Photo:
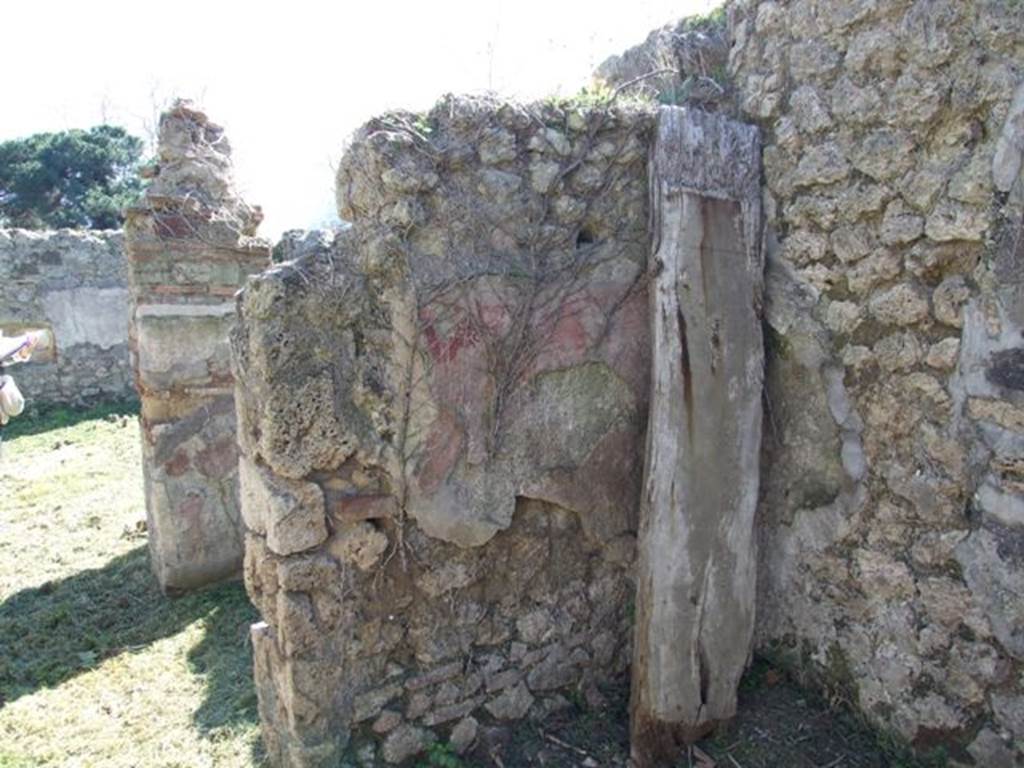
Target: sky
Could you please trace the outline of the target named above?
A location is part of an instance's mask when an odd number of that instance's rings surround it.
[[[0,106],[0,140],[110,122],[151,141],[159,111],[177,97],[191,98],[225,128],[234,151],[236,181],[248,202],[261,205],[266,217],[260,233],[274,238],[284,229],[319,226],[334,220],[333,171],[348,136],[371,116],[390,108],[426,109],[445,93],[478,93],[490,90],[524,99],[575,93],[602,60],[642,41],[650,30],[693,13],[705,13],[721,0],[628,0],[624,2],[544,0],[435,0],[429,3],[400,0],[366,0],[358,3],[300,0],[261,4],[231,0],[130,0],[3,0],[5,69],[3,102]]]

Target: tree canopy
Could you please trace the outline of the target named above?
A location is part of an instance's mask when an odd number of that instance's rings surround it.
[[[64,227],[102,229],[119,227],[123,219],[122,209],[137,197],[142,185],[138,172],[143,148],[143,141],[117,126],[101,125],[87,130],[75,129],[61,132],[36,134],[26,138],[0,142],[0,225],[35,229]]]

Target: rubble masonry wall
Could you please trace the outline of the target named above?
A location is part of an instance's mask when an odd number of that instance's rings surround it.
[[[628,643],[637,474],[646,410],[646,301],[636,301],[648,242],[645,162],[654,110],[549,105],[539,108],[452,98],[427,115],[394,114],[372,122],[357,136],[338,174],[341,215],[355,223],[327,253],[274,268],[248,284],[235,337],[247,586],[265,621],[254,629],[257,681],[268,749],[282,764],[317,764],[345,748],[397,763],[434,738],[461,743],[500,718],[544,714],[574,688],[587,692],[621,668]],[[757,645],[921,749],[942,746],[953,763],[1012,767],[1024,759],[1024,328],[1024,180],[1024,22],[1013,0],[738,0],[729,5],[718,57],[693,54],[694,35],[662,31],[648,40],[650,60],[680,66],[680,85],[700,85],[701,103],[758,124],[764,137],[766,388],[761,504]],[[576,302],[576,288],[600,274],[604,293]],[[557,273],[563,285],[547,295],[522,286]],[[635,318],[606,334],[598,319],[636,311]],[[624,59],[634,70],[646,51],[637,49]],[[550,345],[554,357],[538,362],[534,353]],[[535,258],[555,253],[550,273]],[[521,345],[526,326],[542,329]]]
[[[920,748],[944,747],[951,761],[1008,767],[1024,757],[1024,328],[1024,245],[1022,241],[1024,118],[1024,19],[1016,2],[930,0],[738,2],[731,6],[728,72],[743,115],[764,130],[765,208],[769,226],[767,403],[771,417],[764,444],[758,646],[818,675],[836,696]]]
[[[357,134],[338,174],[341,214],[354,225],[339,234],[331,251],[278,266],[249,281],[240,302],[240,321],[234,334],[247,586],[265,621],[252,631],[266,747],[280,765],[329,765],[345,748],[369,761],[400,762],[436,739],[466,746],[482,731],[507,720],[546,715],[577,695],[600,699],[599,685],[621,678],[628,663],[633,558],[648,395],[646,139],[653,124],[653,109],[589,109],[452,98],[425,115],[391,115],[372,121]]]
[[[12,370],[29,406],[51,404],[86,404],[105,400],[134,398],[128,351],[128,292],[122,233],[111,231],[34,231],[0,228],[0,329],[11,335],[24,328],[48,328],[53,331],[57,347],[57,360],[42,362],[38,360]]]

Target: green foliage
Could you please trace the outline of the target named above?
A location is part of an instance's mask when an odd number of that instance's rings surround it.
[[[428,114],[417,114],[412,124],[417,131],[427,137],[431,135],[434,129],[432,122]]]
[[[607,106],[611,102],[615,95],[614,89],[605,83],[599,81],[583,87],[574,95],[566,98],[555,97],[553,101],[559,106],[564,108],[568,107],[599,108]]]
[[[727,20],[725,3],[722,4],[711,10],[705,14],[696,14],[683,19],[681,32],[685,32],[698,31],[708,33],[716,32],[723,29],[727,24]]]
[[[137,172],[143,148],[143,141],[117,126],[102,125],[86,130],[77,129],[53,133],[43,133],[0,143],[0,225],[33,229],[66,227],[100,229],[117,228],[123,220],[123,208],[134,201],[140,192],[142,184]]]
[[[466,768],[465,764],[455,752],[450,744],[441,742],[434,742],[428,746],[423,760],[418,763],[417,768]]]
[[[575,94],[570,96],[554,95],[546,97],[543,101],[543,105],[563,110],[597,110],[609,108],[614,104],[627,105],[647,104],[651,101],[649,96],[641,92],[636,92],[632,90],[620,91],[601,80],[596,81],[583,87]]]
[[[588,711],[588,705],[584,693],[577,687],[566,692],[567,697],[577,712],[584,713]]]
[[[740,692],[749,692],[756,691],[766,686],[770,680],[779,679],[779,674],[768,660],[759,657],[755,657],[750,666],[744,674],[740,681],[739,688]]]

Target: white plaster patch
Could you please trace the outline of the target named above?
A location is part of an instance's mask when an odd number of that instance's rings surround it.
[[[45,315],[50,319],[59,350],[87,343],[106,349],[128,342],[129,302],[127,288],[104,288],[82,287],[72,289],[51,291],[43,295],[41,299]]]

